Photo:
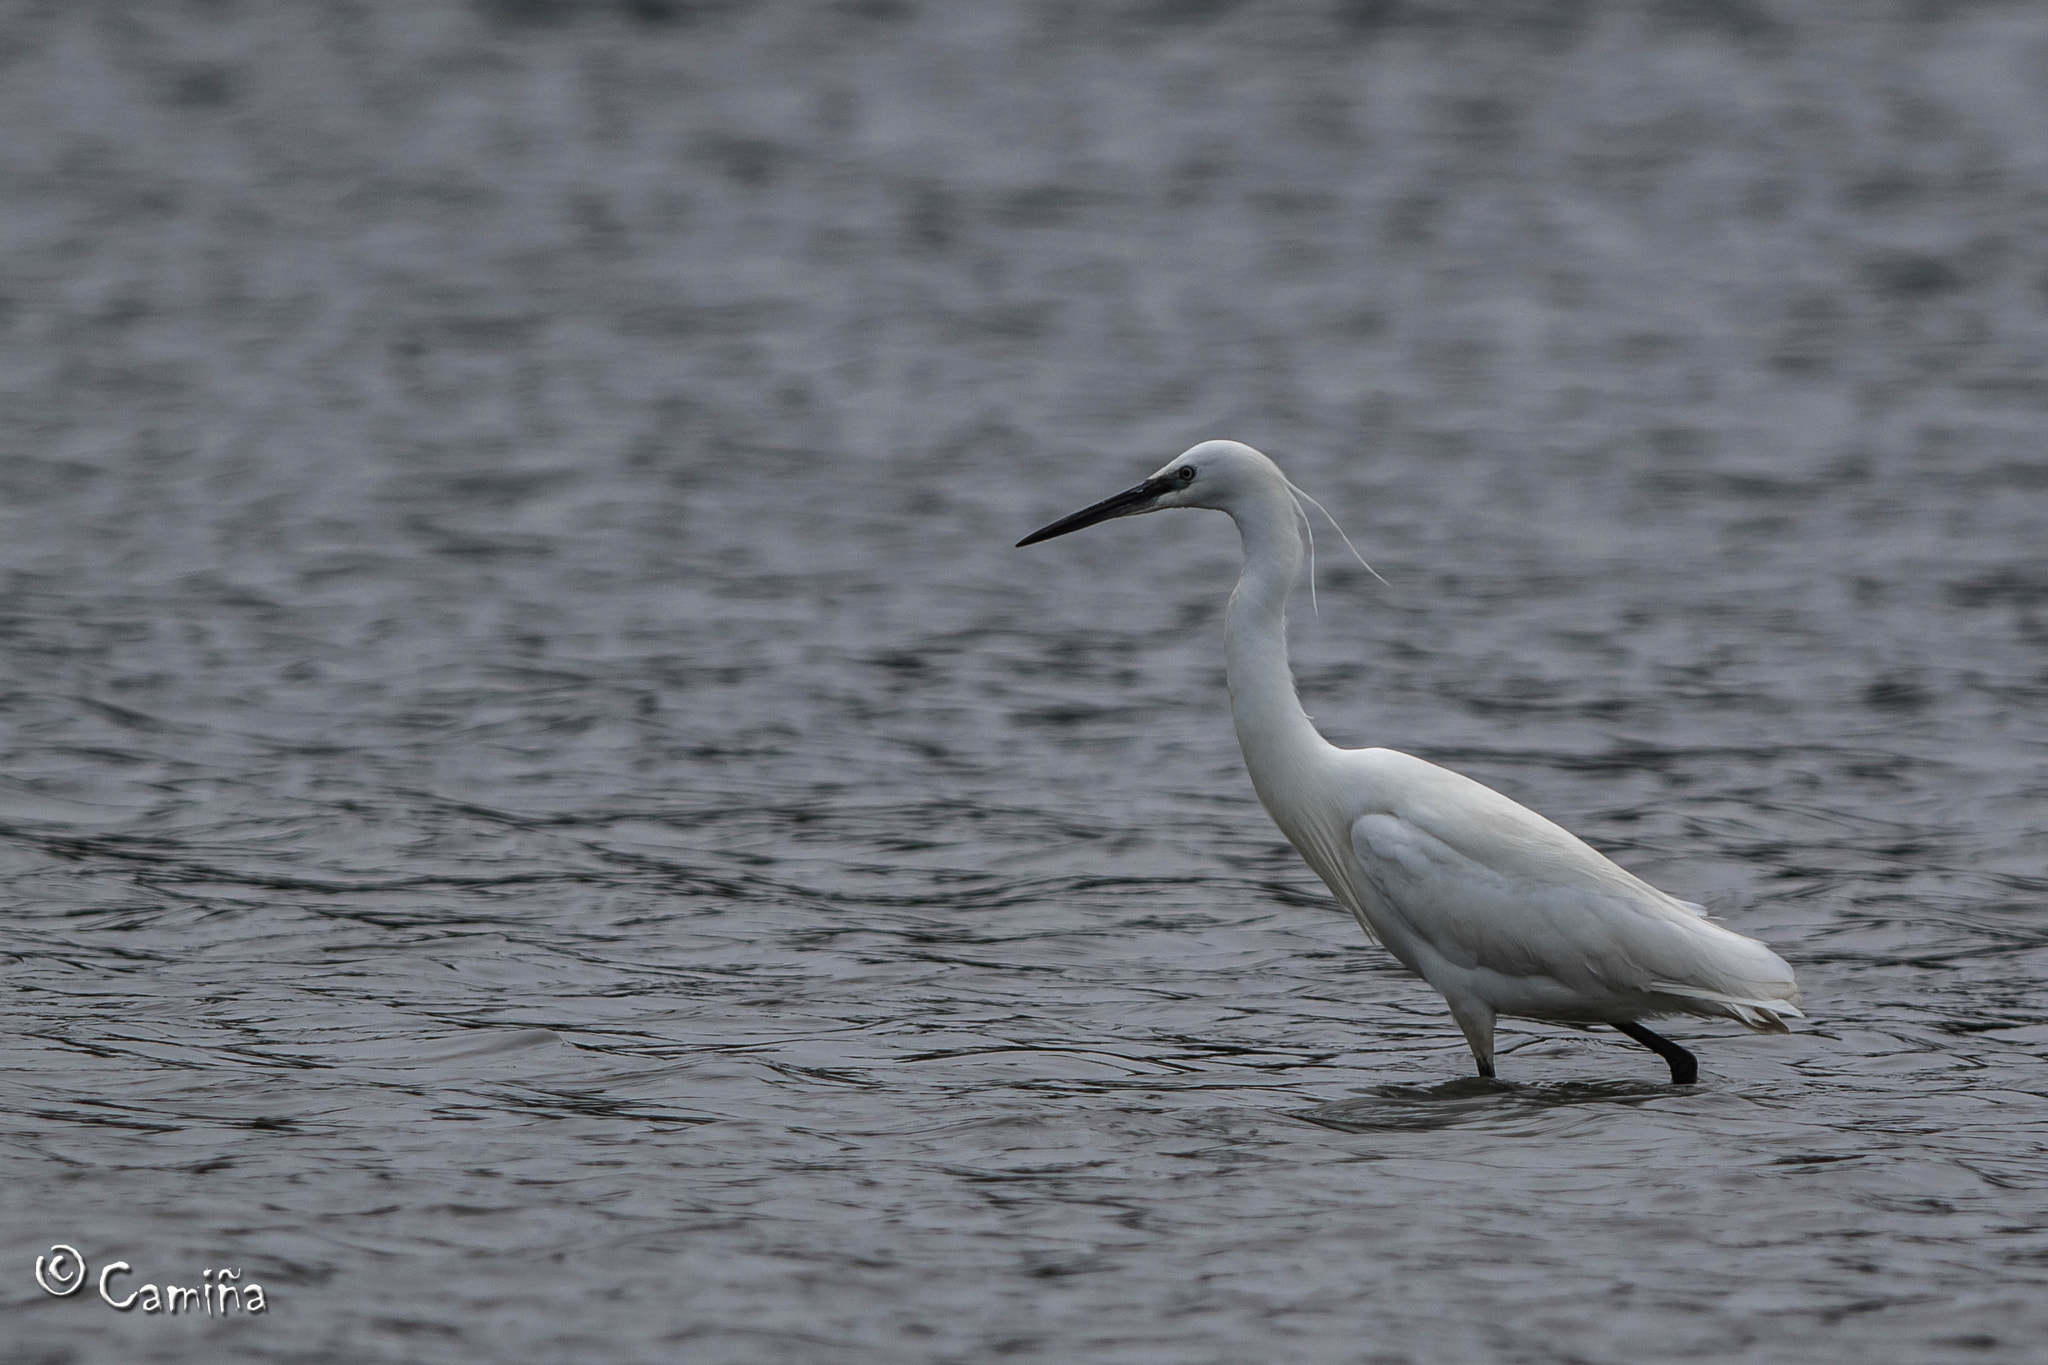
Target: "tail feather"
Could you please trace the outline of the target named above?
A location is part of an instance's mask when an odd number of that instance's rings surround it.
[[[1763,1033],[1789,1033],[1789,1026],[1785,1022],[1785,1016],[1804,1018],[1803,1011],[1796,1005],[1796,987],[1793,999],[1776,998],[1772,999],[1744,998],[1713,990],[1667,982],[1655,982],[1651,988],[1661,993],[1698,1001],[1719,1007],[1714,1013],[1726,1013],[1748,1028]]]

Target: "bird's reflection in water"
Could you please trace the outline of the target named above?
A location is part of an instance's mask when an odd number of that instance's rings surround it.
[[[1675,1097],[1670,1087],[1650,1082],[1618,1080],[1519,1084],[1471,1075],[1432,1085],[1397,1084],[1377,1087],[1360,1096],[1292,1112],[1290,1116],[1312,1124],[1345,1132],[1422,1131],[1526,1119],[1548,1111],[1591,1105],[1635,1106]]]

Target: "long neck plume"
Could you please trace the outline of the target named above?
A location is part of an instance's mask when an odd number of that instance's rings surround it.
[[[1226,667],[1235,727],[1248,765],[1264,796],[1261,759],[1285,759],[1328,747],[1305,714],[1298,699],[1288,659],[1286,605],[1304,555],[1295,506],[1284,485],[1276,480],[1229,510],[1241,534],[1245,564],[1224,616]]]

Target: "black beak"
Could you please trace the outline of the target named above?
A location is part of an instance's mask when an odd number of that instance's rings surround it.
[[[1134,513],[1143,509],[1146,504],[1175,486],[1167,477],[1159,476],[1112,496],[1041,528],[1016,543],[1019,549],[1108,520]]]

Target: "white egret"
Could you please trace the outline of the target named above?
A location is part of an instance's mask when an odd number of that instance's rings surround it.
[[[1117,517],[1177,508],[1206,508],[1228,513],[1240,531],[1245,565],[1227,606],[1224,629],[1227,678],[1236,733],[1253,786],[1274,822],[1370,936],[1443,995],[1484,1076],[1493,1078],[1495,1018],[1508,1016],[1583,1026],[1607,1024],[1666,1059],[1676,1085],[1697,1080],[1694,1054],[1638,1022],[1673,1015],[1728,1017],[1760,1032],[1787,1033],[1784,1017],[1801,1015],[1790,966],[1766,946],[1709,921],[1701,907],[1674,898],[1632,875],[1562,828],[1472,779],[1390,748],[1340,749],[1320,736],[1298,702],[1288,659],[1285,608],[1304,555],[1293,488],[1272,460],[1246,445],[1220,440],[1198,444],[1138,485],[1040,529],[1018,543],[1026,546]]]

